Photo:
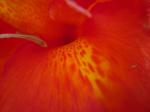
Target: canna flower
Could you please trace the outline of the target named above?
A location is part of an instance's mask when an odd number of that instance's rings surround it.
[[[0,112],[149,112],[150,110],[149,103],[150,105],[150,51],[149,24],[150,26],[149,11],[149,1],[135,0],[64,0],[0,0]]]

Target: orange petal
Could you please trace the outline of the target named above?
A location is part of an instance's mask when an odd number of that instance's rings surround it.
[[[62,0],[52,1],[54,0],[20,0],[12,0],[14,1],[8,0],[1,0],[0,3],[0,18],[2,19],[16,28],[19,32],[27,34],[33,34],[38,36],[43,37],[47,39],[53,44],[53,43],[59,41],[57,40],[62,40],[64,31],[66,28],[66,24],[73,24],[78,25],[82,20],[83,22],[84,15],[78,12],[72,8],[66,3]]]
[[[78,41],[60,48],[52,50],[40,48],[36,46],[29,45],[18,51],[9,61],[1,78],[0,83],[1,86],[0,91],[0,111],[3,112],[7,111],[8,112],[20,112],[35,111],[48,112],[46,111],[55,112],[98,112],[103,112],[104,110],[103,104],[101,100],[103,98],[103,94],[99,88],[96,82],[97,80],[101,81],[103,79],[96,67],[96,63],[92,59],[92,52],[91,45],[86,42],[87,41],[82,40],[78,40]],[[108,65],[106,59],[102,59],[102,66]]]
[[[52,49],[54,50],[45,49],[30,45],[26,46],[15,54],[9,61],[1,78],[0,85],[1,85],[0,92],[0,112],[13,112],[40,111],[45,112],[49,111],[56,112],[63,112],[61,111],[70,112],[84,112],[82,111],[91,112],[102,112],[106,110],[112,112],[110,111],[121,112],[134,112],[132,111],[141,112],[141,111],[148,112],[149,110],[149,105],[150,99],[149,95],[150,91],[149,86],[150,85],[149,68],[146,67],[145,62],[149,63],[148,57],[145,58],[146,55],[144,55],[140,48],[140,44],[136,40],[136,38],[132,38],[129,42],[125,37],[120,38],[121,36],[115,38],[111,35],[105,35],[105,39],[102,41],[98,38],[96,42],[92,43],[82,39],[79,40],[60,48]]]
[[[94,17],[85,23],[84,26],[85,31],[83,35],[89,36],[90,43],[94,43],[96,51],[92,54],[97,54],[97,52],[103,54],[110,64],[110,69],[108,74],[107,72],[107,78],[108,82],[104,83],[98,81],[98,83],[103,90],[104,94],[106,95],[106,99],[104,101],[107,106],[110,112],[135,112],[133,111],[140,112],[149,112],[150,110],[149,106],[150,100],[149,94],[150,94],[149,84],[150,76],[149,77],[150,70],[149,63],[150,65],[150,53],[148,49],[150,48],[149,44],[150,44],[149,36],[146,32],[144,27],[142,25],[143,20],[141,18],[141,12],[138,11],[138,9],[141,6],[135,7],[127,3],[123,5],[110,3],[99,4],[94,10],[93,8]],[[100,55],[97,55],[95,60],[97,61]],[[85,33],[87,32],[92,32],[89,34]],[[132,11],[135,12],[133,16]]]
[[[135,9],[135,15],[131,14],[130,10],[122,10],[117,11],[116,8],[123,9],[118,5],[120,7],[112,7],[115,9],[111,10],[101,6],[102,10],[97,10],[103,12],[98,15],[97,11],[95,17],[92,18],[93,23],[92,23],[93,30],[86,40],[82,39],[62,47],[50,50],[51,49],[45,49],[30,45],[25,46],[16,53],[9,61],[2,75],[0,83],[0,112],[17,112],[40,111],[45,112],[49,111],[54,112],[101,112],[105,111],[112,112],[149,112],[150,110],[149,106],[150,100],[149,96],[150,92],[149,85],[150,87],[149,76],[150,71],[149,64],[150,63],[149,42],[148,36],[144,33],[143,28],[139,25],[140,21],[138,14]]]

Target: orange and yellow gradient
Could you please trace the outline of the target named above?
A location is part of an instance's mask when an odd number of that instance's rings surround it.
[[[37,36],[46,42],[47,47],[42,47],[28,41],[22,40],[18,38],[0,39],[0,112],[149,112],[150,110],[150,86],[150,50],[149,52],[150,44],[148,22],[149,21],[147,5],[148,2],[139,0],[128,0],[124,1],[116,0],[77,0],[75,1],[67,0],[0,0],[0,34],[28,34]]]

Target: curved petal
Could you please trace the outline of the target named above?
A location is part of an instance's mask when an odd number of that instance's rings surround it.
[[[94,17],[88,21],[84,24],[84,28],[85,32],[80,33],[83,35],[90,36],[87,39],[95,45],[97,50],[106,56],[111,64],[110,70],[111,72],[107,74],[108,76],[109,84],[112,80],[112,82],[117,88],[116,92],[111,84],[111,89],[105,88],[104,92],[107,100],[105,102],[109,109],[113,112],[131,112],[135,111],[140,112],[144,111],[145,112],[149,112],[150,110],[149,106],[150,99],[149,95],[150,91],[149,87],[150,83],[149,84],[150,76],[150,69],[149,64],[150,62],[149,57],[150,53],[148,49],[150,44],[149,35],[144,31],[146,30],[141,23],[143,23],[142,15],[143,11],[139,11],[139,7],[144,7],[139,4],[138,3],[135,5],[133,0],[133,4],[128,4],[132,2],[125,1],[124,4],[116,2],[100,4],[93,9]],[[100,84],[101,85],[105,86],[108,84]],[[92,32],[89,34],[85,33],[87,32]]]
[[[149,95],[150,91],[149,87],[150,83],[149,68],[149,40],[141,27],[138,13],[134,15],[131,14],[131,10],[127,10],[128,7],[121,7],[117,5],[110,10],[105,7],[97,11],[103,11],[98,15],[96,11],[95,17],[92,18],[92,28],[94,29],[88,38],[83,37],[82,39],[62,47],[50,50],[36,47],[31,45],[25,46],[16,53],[9,61],[1,78],[0,85],[0,112],[19,112],[40,111],[45,112],[49,111],[56,112],[102,112],[106,111],[111,112],[149,112],[150,110],[149,106],[150,100]],[[116,8],[122,9],[126,9],[117,11]],[[86,35],[82,31],[81,35]],[[107,8],[110,4],[106,4]],[[89,29],[86,29],[87,32]]]
[[[1,0],[0,3],[0,18],[2,19],[13,26],[20,32],[26,34],[31,34],[36,35],[40,37],[44,38],[51,42],[50,44],[54,44],[52,43],[59,41],[57,40],[62,40],[62,38],[64,38],[63,34],[66,28],[66,25],[70,24],[77,25],[85,18],[85,16],[79,12],[70,7],[67,3],[64,2],[64,0],[55,0],[57,1],[51,0],[20,0],[22,1],[18,0],[13,1],[9,0]]]
[[[23,45],[24,41],[19,40],[15,39],[1,39],[0,37],[0,75],[3,70],[4,66],[8,60],[19,46]],[[16,31],[16,29],[11,26],[3,21],[1,19],[0,22],[0,27],[1,25],[0,30],[0,34],[3,33],[9,33],[7,32],[11,33],[15,33]]]
[[[71,44],[65,46],[61,48],[57,48],[53,50],[38,48],[35,46],[27,46],[20,50],[9,60],[1,78],[0,85],[1,85],[0,92],[0,112],[17,112],[40,111],[45,112],[49,111],[62,112],[62,111],[67,112],[77,112],[75,111],[82,112],[84,111],[89,112],[101,112],[106,111],[124,112],[128,111],[131,112],[135,111],[140,112],[142,111],[147,112],[149,111],[149,105],[150,99],[149,95],[150,91],[149,87],[150,83],[149,71],[145,64],[145,59],[149,57],[144,58],[145,56],[141,50],[135,38],[129,41],[128,42],[128,38],[121,39],[117,38],[114,39],[112,35],[112,39],[106,39],[102,41],[98,39],[96,44],[90,43],[83,39],[77,41]]]
[[[21,111],[22,112],[36,111],[49,112],[47,111],[54,112],[84,112],[82,111],[90,112],[94,111],[95,112],[104,112],[103,104],[100,99],[104,97],[95,80],[102,80],[100,75],[95,67],[96,67],[96,63],[91,60],[92,53],[90,44],[83,40],[79,40],[75,42],[66,46],[52,50],[45,50],[42,48],[38,48],[35,46],[27,46],[20,50],[10,59],[1,78],[0,83],[1,88],[0,89],[0,111],[3,112],[7,111],[8,112],[17,112]],[[106,59],[102,59],[104,66],[106,62],[105,63]]]

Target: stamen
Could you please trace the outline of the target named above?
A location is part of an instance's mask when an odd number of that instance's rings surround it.
[[[92,17],[91,13],[86,9],[79,5],[73,0],[65,0],[65,1],[70,7],[83,14],[88,17]]]
[[[13,38],[19,38],[28,40],[33,42],[43,47],[47,47],[47,46],[46,42],[38,37],[33,35],[21,34],[11,34],[7,33],[9,34],[5,33],[7,34],[0,34],[0,39]]]
[[[90,5],[88,9],[89,10],[93,10],[91,9],[97,5],[97,4],[105,2],[109,2],[113,0],[101,0],[103,1],[99,0],[95,0],[95,2]]]

